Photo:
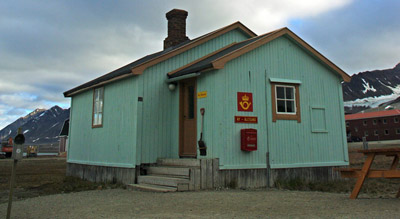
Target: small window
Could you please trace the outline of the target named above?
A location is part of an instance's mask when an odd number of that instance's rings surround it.
[[[368,131],[364,131],[364,136],[368,136]]]
[[[394,119],[394,123],[399,123],[399,119],[397,117],[395,118]]]
[[[365,126],[367,126],[367,121],[365,119],[363,122],[364,127]]]
[[[276,109],[278,114],[294,114],[296,113],[295,100],[295,96],[294,98],[295,92],[295,87],[293,86],[285,86],[277,85],[276,88],[276,100],[277,104]]]
[[[349,122],[346,122],[346,127],[349,127],[350,126]]]
[[[384,132],[385,135],[389,135],[389,130],[387,129],[385,129]]]
[[[294,85],[289,84],[271,83],[272,91],[272,101],[273,121],[276,122],[276,120],[296,120],[299,122],[301,121],[300,116],[299,89],[299,85],[296,84]]]
[[[358,132],[358,128],[356,127],[354,128],[355,132]]]
[[[396,130],[396,134],[400,134],[400,128],[397,128]]]
[[[387,124],[387,120],[385,119],[383,119],[383,124]]]
[[[378,130],[374,130],[374,135],[377,136],[379,135]]]
[[[93,100],[93,108],[92,123],[92,127],[94,128],[98,127],[102,127],[103,114],[104,96],[104,87],[102,87],[94,89]]]
[[[373,121],[373,125],[376,125],[377,124],[377,120],[375,118]]]

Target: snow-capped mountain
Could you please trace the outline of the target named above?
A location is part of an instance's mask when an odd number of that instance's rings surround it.
[[[391,69],[368,71],[359,73],[352,76],[351,82],[343,83],[342,90],[343,88],[343,95],[344,101],[345,111],[354,113],[363,110],[371,108],[375,108],[383,104],[390,102],[395,103],[395,100],[400,97],[400,63]]]
[[[0,132],[0,140],[7,140],[10,136],[14,138],[17,134],[17,129],[21,127],[26,140],[25,141],[26,144],[35,144],[54,143],[58,142],[58,136],[65,120],[69,118],[69,109],[63,109],[58,106],[55,106],[47,110],[43,109],[37,109],[25,116],[18,119],[14,122],[4,128]]]

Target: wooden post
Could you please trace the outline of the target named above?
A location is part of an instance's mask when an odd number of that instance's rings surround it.
[[[12,204],[13,192],[14,185],[15,181],[16,169],[18,160],[15,159],[13,163],[11,176],[10,183],[9,199],[7,213],[7,219],[10,219],[11,213]]]
[[[365,136],[363,138],[362,136],[363,146],[363,150],[367,150],[368,148],[368,143]]]
[[[357,198],[363,184],[371,166],[373,159],[374,161],[375,154],[373,153],[369,153],[365,162],[363,166],[361,171],[361,175],[358,178],[354,188],[350,196],[350,199],[355,199]]]
[[[13,148],[12,157],[14,161],[13,163],[11,176],[10,183],[9,201],[8,205],[7,214],[7,219],[9,219],[11,216],[11,211],[13,194],[13,190],[15,181],[16,169],[18,160],[22,159],[23,153],[23,145],[25,141],[25,138],[23,134],[22,133],[22,129],[20,128],[18,128],[18,133],[16,137],[14,139],[14,143]]]

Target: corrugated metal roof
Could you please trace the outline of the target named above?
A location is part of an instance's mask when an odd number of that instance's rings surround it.
[[[383,117],[398,115],[400,115],[400,110],[396,110],[398,109],[394,110],[382,111],[371,112],[361,113],[345,115],[345,120],[353,120],[370,118]]]

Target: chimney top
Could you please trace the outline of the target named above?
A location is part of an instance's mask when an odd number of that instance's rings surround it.
[[[184,19],[186,19],[188,15],[188,12],[184,10],[180,9],[172,9],[172,10],[166,13],[166,18],[169,20],[174,17],[180,17]]]
[[[164,49],[166,49],[170,47],[175,46],[189,39],[186,35],[186,19],[188,15],[188,12],[184,10],[178,9],[174,9],[165,14],[168,21],[168,35],[166,39],[164,41]]]

